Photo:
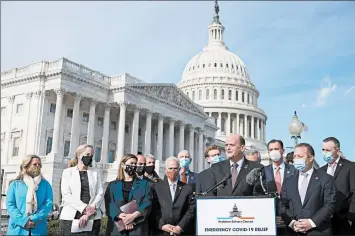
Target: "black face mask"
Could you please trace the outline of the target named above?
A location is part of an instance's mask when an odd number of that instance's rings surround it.
[[[152,166],[146,166],[145,168],[145,172],[150,175],[153,174],[154,170],[155,170],[155,166],[154,165]]]
[[[125,169],[124,170],[129,176],[133,176],[136,172],[137,167],[135,166],[130,165],[126,165]]]
[[[83,156],[81,159],[84,165],[88,167],[89,166],[91,165],[93,160],[93,156],[91,155],[87,156]]]
[[[137,166],[136,171],[136,172],[138,176],[142,176],[144,174],[145,170],[145,166]]]

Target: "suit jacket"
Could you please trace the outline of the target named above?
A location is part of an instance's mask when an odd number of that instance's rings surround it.
[[[153,185],[153,190],[157,197],[157,207],[156,212],[158,223],[158,227],[161,231],[163,225],[168,224],[181,227],[183,231],[182,235],[183,234],[189,234],[193,231],[194,221],[195,201],[193,195],[193,185],[185,184],[178,180],[174,200],[172,200],[170,191],[170,187],[167,178],[163,181],[158,182]],[[163,231],[160,232],[163,233]]]
[[[264,166],[256,162],[248,161],[245,157],[237,177],[237,181],[233,189],[232,186],[232,182],[231,178],[227,180],[226,186],[224,188],[220,188],[212,193],[206,195],[223,196],[250,196],[263,194],[260,187],[260,182],[254,185],[250,185],[246,182],[246,178],[247,174],[255,168],[260,168]],[[231,170],[230,164],[230,160],[228,159],[221,162],[212,165],[211,168],[213,175],[212,182],[212,186],[216,184],[222,180]]]
[[[281,194],[281,204],[280,210],[281,216],[286,225],[288,230],[292,230],[288,226],[292,220],[306,219],[310,219],[315,223],[316,227],[309,231],[307,235],[332,235],[330,220],[335,211],[336,197],[336,189],[335,184],[331,176],[319,170],[314,169],[307,190],[303,205],[301,202],[298,187],[299,172],[285,180],[282,187]]]
[[[271,163],[270,165],[266,166],[265,165],[264,172],[265,180],[267,183],[270,182],[274,184],[275,184],[275,188],[277,189],[274,177],[273,166]],[[283,184],[285,180],[286,179],[293,175],[297,173],[297,171],[293,165],[290,165],[286,163],[283,164],[285,164],[284,177]]]
[[[61,184],[62,204],[61,203],[62,208],[60,218],[62,220],[74,220],[77,210],[81,213],[83,212],[87,205],[80,200],[81,190],[81,183],[79,171],[77,166],[65,169],[62,174]],[[89,167],[87,171],[88,178],[90,191],[90,201],[88,205],[92,206],[93,206],[97,209],[96,214],[92,219],[101,219],[102,215],[101,211],[100,206],[104,198],[104,193],[102,185],[102,180],[100,174],[100,172],[96,169]]]
[[[355,223],[355,163],[345,159],[340,158],[333,177],[334,178],[337,190],[336,201],[337,201],[336,208],[336,215],[342,216],[343,218],[347,218]],[[319,169],[325,172],[327,172],[328,165],[326,165],[322,167]]]
[[[146,180],[140,180],[135,178],[132,185],[128,200],[130,201],[135,200],[138,206],[138,210],[142,216],[135,219],[134,223],[136,224],[133,229],[134,230],[129,231],[129,235],[145,235],[148,229],[148,223],[147,219],[151,211],[152,199],[152,195],[151,188]],[[122,213],[120,207],[126,204],[125,203],[123,193],[123,181],[116,180],[109,183],[105,193],[105,204],[108,214],[108,223],[106,235],[108,234],[115,235],[119,234],[113,226],[113,220],[118,221],[117,216]]]
[[[198,174],[195,172],[190,171],[187,177],[187,184],[194,184],[196,183],[196,179]],[[179,176],[181,182],[181,173]]]
[[[211,168],[208,168],[199,173],[198,174],[196,178],[195,191],[197,193],[201,193],[206,191],[210,189],[214,186],[213,182],[210,180],[212,180],[214,176],[212,171]]]

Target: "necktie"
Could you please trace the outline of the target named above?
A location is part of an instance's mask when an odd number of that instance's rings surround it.
[[[171,194],[172,200],[174,200],[175,194],[175,184],[170,184]]]
[[[332,176],[334,176],[334,175],[336,168],[337,164],[335,161],[333,164],[329,164],[328,167],[327,173]]]
[[[278,193],[280,196],[281,186],[281,177],[280,170],[280,166],[277,166],[276,168],[275,177],[275,181]]]
[[[238,175],[237,171],[238,165],[237,163],[233,163],[231,170],[232,178],[232,187],[234,188],[237,178],[237,173]]]
[[[308,173],[306,173],[300,172],[301,175],[304,176],[302,181],[301,184],[299,191],[300,196],[302,204],[303,204],[307,190],[308,184],[307,176],[308,178]]]
[[[187,176],[186,172],[182,172],[182,180],[181,181],[186,184],[187,182]]]

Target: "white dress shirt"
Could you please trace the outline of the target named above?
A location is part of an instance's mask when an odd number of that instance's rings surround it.
[[[237,162],[238,166],[237,169],[237,173],[239,173],[243,164],[244,160],[244,156],[242,159]],[[234,163],[236,163],[231,160],[230,161],[230,168],[232,168]]]
[[[169,187],[171,194],[172,200],[174,200],[175,196],[175,194],[177,187],[178,180],[177,180],[173,182],[171,182],[168,178]]]
[[[284,178],[285,167],[285,163],[283,161],[280,165],[280,169],[279,170],[281,178],[281,186],[282,186]],[[277,179],[275,178],[276,176],[276,171],[277,165],[275,165],[274,163],[272,164],[273,168],[274,179]]]
[[[327,170],[327,174],[332,175],[330,176],[334,176],[335,170],[336,172],[337,165],[339,161],[340,157],[338,157],[335,161],[334,163],[330,164],[328,164]]]

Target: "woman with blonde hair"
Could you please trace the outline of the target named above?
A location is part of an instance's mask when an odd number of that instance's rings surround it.
[[[7,235],[47,235],[47,224],[46,219],[52,208],[53,200],[53,192],[50,183],[41,176],[41,168],[42,166],[40,157],[33,155],[27,155],[23,160],[20,168],[20,172],[16,179],[11,182],[6,197],[6,204],[10,219],[9,221]]]
[[[105,195],[105,205],[108,219],[106,235],[133,235],[137,236],[142,235],[147,235],[148,231],[148,223],[147,218],[151,210],[152,198],[152,193],[148,181],[142,179],[136,178],[137,158],[134,154],[126,154],[121,160],[118,170],[118,176],[116,180],[109,183]],[[131,202],[135,200],[138,210],[130,214],[124,213],[121,209],[121,207]],[[115,222],[122,221],[125,228],[119,231]]]
[[[72,224],[76,225],[84,231],[79,233],[75,233],[75,235],[99,235],[101,224],[102,213],[100,209],[100,206],[103,200],[103,191],[102,182],[99,171],[90,167],[93,160],[94,151],[91,145],[84,144],[79,146],[76,150],[75,158],[70,163],[71,166],[63,171],[61,180],[62,208],[60,218],[60,235],[71,235]],[[91,230],[86,227],[88,224],[92,226]]]

